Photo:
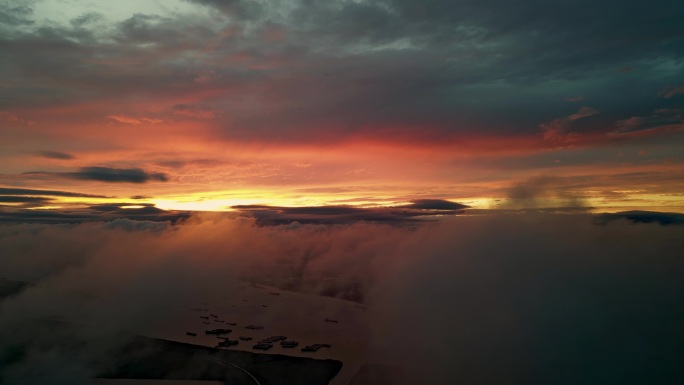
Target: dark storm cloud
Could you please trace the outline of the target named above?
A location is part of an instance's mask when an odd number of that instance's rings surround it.
[[[645,6],[639,2],[542,1],[530,0],[513,5],[502,0],[464,1],[311,2],[307,1],[264,5],[258,1],[189,1],[221,11],[213,16],[224,24],[186,15],[165,16],[136,14],[116,25],[109,40],[101,38],[87,28],[90,15],[72,26],[40,27],[30,31],[7,30],[0,42],[4,77],[23,79],[2,93],[8,104],[38,105],[60,100],[84,101],[96,94],[112,96],[135,94],[152,99],[194,94],[207,87],[225,90],[220,96],[198,97],[191,102],[169,101],[167,114],[207,119],[218,117],[213,111],[223,111],[214,128],[217,133],[231,138],[287,141],[324,140],[346,135],[388,136],[402,132],[407,138],[485,132],[538,134],[538,125],[576,112],[564,101],[582,94],[602,116],[594,121],[578,121],[575,131],[600,130],[632,116],[643,116],[658,108],[671,108],[678,104],[675,85],[658,95],[664,84],[676,84],[683,72],[684,33],[679,25],[684,13],[677,1],[658,1]],[[138,66],[117,66],[120,61]],[[69,83],[68,92],[58,86]],[[629,74],[616,70],[629,67]]]
[[[573,114],[563,104],[564,99],[580,92],[590,96],[605,116],[596,125],[611,123],[631,112],[653,109],[659,102],[655,99],[644,101],[641,89],[658,90],[662,85],[656,78],[671,78],[681,73],[681,66],[674,64],[674,70],[658,72],[645,63],[680,60],[683,35],[677,25],[683,11],[672,2],[660,2],[645,10],[638,2],[619,3],[620,12],[613,12],[618,3],[561,2],[550,5],[536,0],[513,5],[503,2],[391,1],[386,3],[308,3],[292,13],[290,19],[279,20],[291,40],[306,44],[308,77],[279,86],[278,80],[284,80],[276,67],[273,71],[276,96],[281,88],[299,109],[273,109],[269,115],[237,116],[237,122],[264,133],[274,120],[291,130],[322,125],[339,126],[339,134],[358,128],[372,131],[374,126],[424,124],[446,132],[470,131],[470,127],[498,131],[533,131],[535,126],[559,116]],[[634,62],[641,75],[626,77],[612,69]],[[578,121],[578,131],[596,127]],[[325,45],[336,46],[336,53],[329,52]],[[632,84],[633,90],[624,89],[626,84]],[[644,29],[632,28],[636,22]]]
[[[62,173],[61,175],[68,178],[115,183],[145,183],[149,181],[157,181],[166,182],[168,179],[166,175],[162,173],[150,173],[138,168],[123,169],[104,167],[98,167],[94,166],[81,168],[79,172]]]
[[[557,1],[552,3],[536,0],[524,1],[513,6],[501,0],[452,2],[445,0],[437,0],[418,3],[411,1],[401,0],[394,2],[404,17],[415,23],[430,23],[438,25],[446,36],[454,26],[468,26],[480,31],[481,43],[503,43],[495,51],[503,56],[495,63],[502,71],[498,75],[503,80],[532,84],[543,80],[568,80],[579,81],[602,78],[607,81],[611,76],[601,75],[596,72],[646,61],[657,61],[681,58],[684,33],[677,23],[684,13],[675,1],[659,1],[646,8],[640,1],[609,1],[598,4],[590,1]]]
[[[75,158],[75,156],[71,154],[63,152],[57,151],[49,151],[45,150],[47,151],[42,151],[38,152],[39,155],[46,158],[64,160],[70,160]]]

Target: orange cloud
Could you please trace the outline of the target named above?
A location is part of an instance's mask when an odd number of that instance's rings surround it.
[[[117,121],[123,123],[137,125],[144,123],[155,124],[161,123],[164,121],[160,119],[146,118],[134,118],[129,116],[121,115],[111,115],[106,117]]]

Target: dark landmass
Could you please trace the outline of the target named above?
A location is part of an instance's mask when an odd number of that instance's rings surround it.
[[[88,364],[95,378],[110,379],[217,381],[225,384],[238,385],[327,385],[330,381],[342,368],[342,362],[328,359],[324,360],[302,357],[263,354],[241,351],[220,349],[121,333],[118,339],[125,342],[117,348],[105,347],[95,354],[88,354]],[[20,365],[40,351],[54,351],[58,345],[65,362],[88,353],[87,346],[93,346],[93,341],[84,341],[78,333],[81,328],[77,325],[55,319],[44,319],[27,325],[31,328],[50,331],[50,339],[36,338],[21,344],[0,344],[0,384],[8,383],[3,374],[14,366]],[[40,379],[49,378],[49,371],[35,378]]]
[[[288,385],[310,385],[327,384],[342,369],[342,362],[334,360],[326,360],[278,355],[261,354],[241,351],[217,349],[177,342],[137,336],[132,342],[119,351],[113,369],[100,373],[99,378],[125,379],[213,380],[236,385],[257,383],[245,371],[249,373],[263,385],[269,384]]]

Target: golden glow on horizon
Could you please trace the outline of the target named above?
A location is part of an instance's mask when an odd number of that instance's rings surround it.
[[[153,199],[151,202],[157,207],[164,210],[193,211],[232,211],[231,206],[253,204],[257,204],[258,202],[251,200],[227,199],[199,200],[195,201],[184,199],[175,200],[169,199]]]
[[[411,199],[403,200],[389,197],[370,200],[352,194],[345,194],[344,196],[324,194],[301,196],[284,194],[280,196],[265,191],[245,190],[245,191],[231,191],[232,198],[225,198],[226,192],[199,193],[142,199],[134,203],[118,206],[122,209],[142,209],[151,204],[160,209],[172,211],[233,211],[233,206],[244,205],[259,205],[288,207],[325,206],[387,207],[398,206],[410,203]],[[583,203],[595,213],[635,210],[654,210],[674,212],[684,212],[681,196],[676,194],[640,194],[630,190],[631,193],[619,198],[609,199],[602,197],[585,197]],[[568,201],[558,198],[542,198],[534,201],[534,205],[520,207],[506,198],[478,197],[460,197],[446,200],[466,204],[473,209],[555,208],[565,206]],[[125,199],[116,197],[100,198],[56,197],[51,203],[43,206],[30,207],[31,210],[58,210],[86,208],[91,205],[106,204],[119,204]],[[19,204],[6,204],[17,208]]]
[[[46,210],[59,210],[64,208],[63,206],[55,205],[44,205],[46,206],[41,206],[31,207],[25,208],[28,210],[33,210],[37,211]]]
[[[405,205],[416,199],[431,199],[435,197],[468,205],[474,209],[518,209],[566,207],[570,202],[583,207],[591,207],[591,212],[623,211],[636,209],[661,211],[684,212],[682,194],[662,194],[646,193],[647,188],[609,188],[578,191],[576,203],[560,197],[539,197],[530,202],[510,200],[505,197],[486,194],[496,191],[504,195],[511,184],[498,181],[478,183],[474,185],[463,184],[461,191],[452,184],[439,184],[429,179],[410,182],[399,178],[392,183],[391,179],[400,176],[395,173],[388,179],[373,180],[378,171],[345,184],[335,180],[325,180],[327,168],[323,168],[310,175],[324,179],[316,184],[306,184],[308,177],[300,176],[298,181],[289,181],[278,187],[279,180],[244,179],[232,184],[222,183],[223,175],[210,181],[209,191],[190,191],[198,187],[194,180],[188,181],[189,177],[180,177],[165,183],[150,183],[143,185],[119,184],[106,191],[107,197],[52,197],[44,206],[26,207],[35,210],[81,210],[93,205],[109,204],[124,209],[142,209],[152,204],[161,210],[190,211],[233,211],[232,206],[245,205],[258,205],[292,207],[320,206],[388,207]],[[80,188],[65,185],[64,190],[97,195],[103,195],[103,184],[94,182],[85,184]],[[216,166],[230,173],[234,164]],[[316,164],[296,168],[308,173]],[[22,204],[5,202],[5,206],[21,208]],[[343,176],[348,175],[348,169],[336,174]],[[34,188],[50,189],[47,185]],[[291,170],[281,171],[283,175]],[[474,195],[465,195],[469,191]],[[264,171],[258,167],[257,172]]]
[[[292,207],[315,206],[342,205],[342,203],[336,203],[335,199],[340,197],[316,197],[294,198],[271,196],[267,194],[251,194],[258,197],[251,198],[246,196],[238,198],[197,198],[193,199],[194,196],[152,199],[149,201],[157,207],[166,210],[193,211],[233,211],[232,206],[247,205],[260,205]],[[362,202],[346,203],[346,205],[363,207],[372,206],[377,206],[378,204],[371,205],[366,202]],[[390,204],[384,204],[379,206],[385,206]],[[201,194],[205,196],[208,194]]]

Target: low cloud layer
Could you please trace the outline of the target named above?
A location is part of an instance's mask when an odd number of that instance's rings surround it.
[[[0,223],[31,223],[54,224],[76,224],[86,222],[124,220],[131,220],[174,223],[189,217],[190,213],[186,211],[168,211],[160,209],[151,204],[131,203],[127,202],[89,205],[81,207],[71,207],[55,210],[35,209],[36,207],[54,203],[51,199],[42,197],[0,196]],[[15,203],[11,206],[2,206],[3,202]]]
[[[0,187],[0,195],[30,196],[40,196],[63,197],[70,197],[93,198],[106,198],[106,196],[102,195],[85,194],[81,193],[65,191],[53,190],[24,189],[22,188],[8,188]]]
[[[414,222],[423,220],[430,216],[439,215],[457,215],[469,206],[445,200],[433,199],[420,199],[405,205],[392,207],[382,207],[368,208],[348,206],[320,206],[298,207],[285,207],[261,205],[240,205],[231,207],[242,213],[256,218],[259,223],[268,225],[294,223],[347,224],[363,221],[382,223],[395,224]]]
[[[410,227],[361,222],[347,225],[293,224],[278,226],[257,226],[255,219],[214,215],[192,217],[182,224],[126,220],[75,225],[0,225],[0,270],[6,278],[35,283],[23,293],[0,302],[0,350],[24,344],[32,346],[23,360],[16,361],[5,371],[8,380],[37,369],[49,379],[61,367],[79,367],[51,383],[76,383],[96,372],[99,353],[115,346],[117,331],[172,316],[149,304],[180,304],[207,291],[230,294],[226,283],[236,278],[298,291],[366,302],[370,316],[372,339],[367,361],[405,368],[407,380],[419,375],[425,383],[444,384],[566,384],[610,382],[625,384],[671,384],[682,380],[679,364],[684,344],[680,330],[684,317],[681,294],[684,290],[679,272],[683,267],[682,227],[632,222],[620,218],[598,226],[590,215],[516,215],[461,216]],[[59,338],[33,323],[66,314],[94,327],[78,331],[77,346],[61,347]]]
[[[43,157],[51,159],[66,160],[71,160],[75,158],[75,156],[71,154],[65,152],[46,150],[44,151],[39,151],[38,154],[39,155]]]
[[[46,190],[15,188],[4,188],[0,187],[0,222],[24,222],[22,221],[32,222],[31,218],[36,218],[35,212],[28,209],[54,204],[57,199],[62,197],[73,198],[107,198],[107,196],[54,190]],[[64,212],[60,212],[54,211],[50,212],[46,211],[45,216],[65,214]]]
[[[168,222],[174,223],[186,219],[192,214],[188,211],[168,210],[161,209],[152,204],[133,201],[125,201],[96,204],[72,204],[56,209],[35,209],[45,205],[58,204],[53,198],[57,196],[96,197],[100,196],[59,191],[0,188],[0,223],[18,223],[73,224],[91,221],[111,221],[117,219],[132,219],[141,221]],[[468,206],[451,201],[434,199],[421,199],[402,206],[368,208],[348,206],[314,206],[294,207],[259,205],[243,205],[233,206],[234,212],[222,214],[231,218],[239,217],[254,218],[259,225],[306,224],[350,224],[361,222],[385,223],[395,225],[414,224],[435,219],[435,216],[456,215],[461,214]],[[129,199],[147,199],[143,196],[134,196]]]
[[[668,384],[684,380],[677,363],[684,353],[684,340],[679,330],[684,317],[682,294],[684,286],[678,277],[683,265],[684,245],[678,238],[684,235],[682,227],[634,224],[619,219],[604,227],[592,225],[585,215],[527,216],[475,218],[466,222],[460,217],[438,228],[421,240],[412,239],[401,246],[409,259],[400,264],[396,275],[381,287],[374,298],[377,302],[376,346],[381,354],[395,358],[397,366],[410,367],[409,372],[440,384],[572,384],[605,382],[627,384],[651,383]]]
[[[684,225],[684,214],[680,213],[670,213],[643,211],[626,211],[628,212],[608,213],[600,215],[595,218],[595,223],[602,224],[607,224],[613,221],[624,219],[637,223],[657,223],[664,226],[671,225]]]

